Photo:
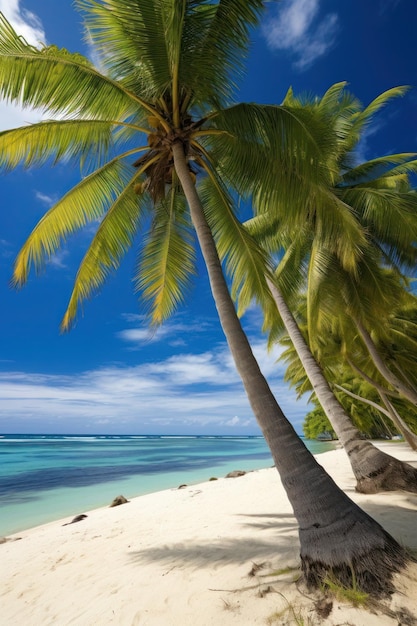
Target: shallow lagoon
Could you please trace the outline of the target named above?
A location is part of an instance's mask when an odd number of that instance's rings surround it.
[[[108,505],[118,495],[122,494],[128,498],[178,486],[206,481],[213,477],[220,477],[235,469],[247,471],[271,466],[273,462],[268,447],[262,437],[154,436],[129,436],[27,435],[5,435],[0,437],[0,537],[61,518],[70,517],[95,508]],[[335,448],[335,443],[312,441],[305,441],[307,447],[315,454]]]

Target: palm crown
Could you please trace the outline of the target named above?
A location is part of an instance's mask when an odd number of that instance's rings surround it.
[[[340,253],[340,243],[332,228],[327,228],[321,207],[316,208],[317,197],[313,197],[306,210],[310,218],[301,228],[289,230],[275,228],[263,215],[250,221],[248,227],[264,244],[268,251],[276,254],[280,247],[285,251],[277,267],[277,279],[290,300],[300,302],[300,290],[305,291],[307,298],[302,322],[307,324],[306,331],[310,346],[324,368],[328,368],[330,337],[338,336],[339,358],[351,358],[356,361],[359,353],[359,365],[375,377],[374,356],[364,351],[363,340],[372,348],[371,340],[377,344],[381,356],[406,375],[409,382],[414,381],[415,353],[410,326],[407,334],[402,331],[398,311],[414,305],[415,299],[409,292],[409,282],[404,273],[414,269],[417,260],[415,242],[417,234],[417,196],[410,183],[410,175],[417,170],[417,161],[414,153],[392,154],[357,165],[355,151],[363,130],[374,114],[392,97],[402,95],[406,89],[396,88],[383,93],[365,108],[350,94],[342,83],[332,87],[322,98],[307,105],[326,112],[339,140],[329,153],[329,198],[334,198],[334,210],[348,211],[362,238],[352,240],[351,262]],[[285,100],[295,107],[305,106],[290,93]],[[273,340],[282,330],[277,324],[270,335]],[[366,338],[367,329],[373,337]],[[403,392],[412,393],[404,388]]]
[[[38,270],[70,234],[90,221],[98,226],[78,271],[68,307],[61,326],[68,330],[75,317],[79,304],[101,286],[110,272],[114,270],[143,227],[146,233],[139,245],[141,253],[133,281],[150,304],[152,323],[161,323],[181,301],[195,267],[193,231],[173,163],[172,146],[178,141],[183,146],[191,177],[206,174],[204,193],[208,219],[222,258],[227,260],[228,271],[237,274],[242,308],[253,296],[265,299],[263,281],[258,269],[262,254],[237,219],[229,191],[232,187],[244,194],[252,193],[247,174],[250,170],[259,190],[267,190],[284,179],[288,195],[297,187],[297,179],[309,169],[312,174],[317,166],[317,144],[306,134],[302,111],[298,117],[282,108],[238,105],[228,107],[249,39],[249,29],[256,24],[263,2],[256,0],[228,0],[209,3],[205,0],[134,0],[127,9],[125,0],[77,0],[75,4],[84,16],[87,34],[95,46],[102,69],[101,73],[84,57],[53,46],[34,48],[17,35],[2,16],[0,34],[0,95],[28,106],[39,107],[57,118],[0,134],[0,165],[6,168],[71,160],[80,161],[85,177],[47,212],[21,248],[14,268],[14,284],[25,284],[32,263]],[[296,158],[293,140],[308,159]],[[268,135],[265,128],[278,130]],[[268,156],[273,149],[274,163]]]
[[[20,253],[15,265],[14,280],[17,285],[25,283],[31,263],[38,269],[70,233],[90,222],[98,223],[96,234],[80,266],[63,326],[68,327],[75,315],[78,304],[100,286],[132,242],[147,213],[150,204],[154,205],[153,229],[147,240],[146,263],[135,276],[138,286],[148,283],[147,295],[154,298],[155,321],[160,321],[179,300],[194,264],[190,227],[177,186],[170,147],[173,141],[180,140],[186,148],[187,157],[204,166],[204,151],[197,145],[205,113],[218,106],[230,95],[229,73],[240,65],[240,55],[247,44],[247,28],[256,21],[262,2],[171,2],[151,1],[130,3],[128,12],[124,1],[116,0],[101,3],[81,0],[75,3],[84,14],[87,31],[96,47],[103,69],[102,74],[84,57],[51,46],[36,49],[19,38],[3,17],[1,26],[0,65],[2,96],[59,115],[59,119],[3,133],[0,137],[2,166],[13,167],[22,161],[26,166],[43,163],[52,158],[55,163],[68,159],[79,159],[87,175],[48,212],[33,231]],[[190,111],[198,111],[202,117],[194,122]]]
[[[407,285],[401,274],[414,268],[417,260],[415,242],[417,235],[417,195],[411,187],[409,176],[417,171],[417,162],[415,153],[391,154],[356,165],[355,151],[364,129],[378,110],[391,98],[401,96],[406,88],[396,88],[383,93],[365,108],[346,89],[345,83],[339,83],[330,88],[322,98],[309,101],[295,98],[291,89],[283,103],[296,110],[305,107],[326,117],[338,140],[322,152],[323,168],[328,170],[326,179],[324,175],[320,196],[316,193],[310,197],[304,209],[304,222],[285,219],[287,208],[278,197],[275,217],[267,207],[261,207],[260,215],[248,221],[247,228],[263,245],[270,254],[280,255],[276,273],[282,290],[289,298],[294,293],[298,299],[299,289],[307,286],[309,328],[312,338],[322,316],[331,317],[337,302],[344,298],[344,307],[372,316],[378,325],[378,311],[391,299],[397,302],[402,290]],[[334,228],[340,219],[344,222],[345,228]],[[386,289],[380,289],[385,282]]]

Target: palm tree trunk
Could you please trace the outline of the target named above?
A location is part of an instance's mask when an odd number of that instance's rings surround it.
[[[361,337],[369,353],[376,368],[385,379],[385,380],[391,384],[398,393],[406,399],[410,401],[413,405],[417,405],[417,394],[416,390],[403,382],[387,367],[377,349],[370,335],[363,325],[359,320],[355,319],[355,323]]]
[[[206,220],[200,200],[189,172],[182,144],[176,142],[173,146],[174,165],[186,197],[208,273],[212,292],[219,316],[220,322],[255,416],[267,442],[298,522],[301,547],[301,566],[307,582],[312,587],[319,586],[330,571],[345,584],[352,585],[354,576],[359,587],[367,590],[373,594],[384,593],[392,589],[392,573],[401,569],[407,561],[404,551],[386,531],[346,496],[317,462],[304,445],[281,410],[258,366],[237,315],[226,283],[214,240]]]
[[[396,427],[413,450],[417,450],[417,435],[411,431],[411,430],[405,422],[398,413],[395,408],[383,392],[379,391],[380,396],[386,407],[389,416]]]
[[[381,413],[389,417],[396,427],[413,450],[417,450],[417,436],[402,419],[386,395],[378,388],[378,392],[386,407],[385,409],[376,403],[366,398],[364,398],[339,385],[334,385],[339,389],[348,395],[375,408]],[[384,421],[385,428],[388,428]],[[389,432],[391,438],[393,434]]]
[[[332,391],[319,365],[313,356],[287,304],[279,289],[271,280],[267,279],[268,285],[277,307],[279,313],[294,347],[321,405],[349,458],[357,482],[356,490],[363,493],[375,493],[382,491],[399,489],[417,492],[417,470],[411,466],[379,450],[368,441],[363,439]]]
[[[334,383],[333,386],[337,389],[341,391],[345,394],[357,400],[374,408],[381,414],[380,418],[388,435],[392,440],[393,434],[390,428],[383,418],[382,415],[384,415],[390,418],[390,414],[388,410],[375,402],[367,398],[365,398],[353,392],[338,384]]]

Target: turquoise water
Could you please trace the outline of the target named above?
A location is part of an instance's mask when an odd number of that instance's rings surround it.
[[[235,469],[250,470],[269,467],[273,464],[269,450],[262,437],[144,436],[10,435],[0,436],[0,537],[61,518],[70,517],[88,510],[107,505],[118,495],[122,494],[128,498],[178,486],[206,481],[213,476],[222,476]],[[334,448],[334,444],[326,442],[307,441],[306,445],[315,454]]]

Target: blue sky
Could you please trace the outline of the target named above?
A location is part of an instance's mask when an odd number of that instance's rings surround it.
[[[185,306],[153,336],[149,333],[131,283],[135,254],[128,254],[120,270],[94,299],[87,302],[75,328],[68,334],[60,335],[59,324],[65,310],[76,268],[85,247],[87,232],[73,237],[48,265],[40,276],[32,275],[25,289],[14,291],[9,286],[13,260],[29,232],[45,211],[78,180],[79,172],[76,167],[62,165],[53,169],[45,168],[1,174],[0,247],[0,433],[74,433],[259,434],[220,329],[203,269],[197,278]],[[358,157],[364,159],[391,152],[407,152],[417,150],[417,76],[413,43],[417,32],[417,4],[415,0],[346,0],[284,0],[269,3],[261,28],[254,33],[252,50],[247,63],[248,71],[240,86],[239,100],[279,104],[290,84],[296,93],[322,94],[333,83],[347,80],[350,89],[365,105],[385,89],[405,84],[415,87],[403,98],[386,107],[363,138]],[[33,43],[42,41],[91,55],[83,41],[81,21],[70,0],[0,0],[0,9],[24,38]],[[251,309],[242,320],[261,366],[284,411],[300,433],[307,401],[296,401],[294,393],[282,382],[283,366],[276,362],[278,351],[267,355],[258,312]],[[40,114],[0,103],[0,128],[5,129],[36,121]]]

